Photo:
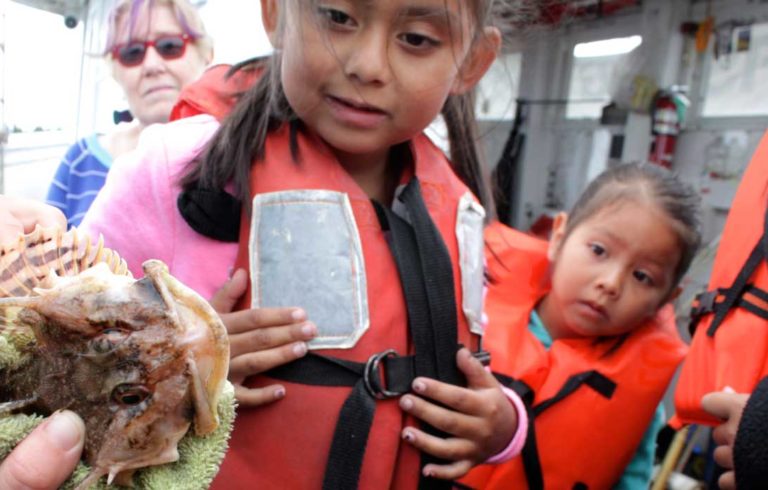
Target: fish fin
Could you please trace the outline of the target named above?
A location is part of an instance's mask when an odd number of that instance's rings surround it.
[[[205,381],[202,379],[194,359],[189,358],[187,362],[191,384],[192,401],[195,410],[194,417],[195,434],[200,435],[210,434],[219,426],[219,420],[217,408],[218,401],[218,397],[211,399],[205,385]]]

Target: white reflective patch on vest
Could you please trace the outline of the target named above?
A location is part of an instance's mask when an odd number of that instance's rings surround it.
[[[477,203],[472,194],[467,192],[462,197],[459,203],[456,227],[456,234],[458,242],[462,290],[462,308],[471,331],[479,335],[483,335],[484,271],[484,242],[483,235],[485,211],[481,205]]]
[[[318,326],[318,336],[309,343],[309,349],[352,348],[369,327],[370,322],[367,299],[365,268],[361,242],[348,197],[345,193],[322,190],[291,190],[254,196],[249,243],[252,292],[251,307],[302,307],[307,313],[308,319]]]

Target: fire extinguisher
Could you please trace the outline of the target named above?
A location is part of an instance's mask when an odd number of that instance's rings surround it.
[[[650,150],[649,161],[671,169],[674,155],[677,137],[680,131],[680,122],[676,103],[674,97],[671,93],[662,91],[655,97],[652,108],[652,133],[653,137]]]

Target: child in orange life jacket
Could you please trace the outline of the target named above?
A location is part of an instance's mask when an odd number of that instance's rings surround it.
[[[276,49],[258,81],[221,124],[208,115],[196,116],[145,132],[138,150],[111,176],[82,225],[121,253],[135,271],[148,257],[164,260],[176,277],[207,297],[226,285],[213,301],[225,312],[237,302],[245,310],[223,315],[231,340],[230,380],[234,383],[241,406],[228,453],[213,487],[230,488],[246,485],[285,488],[410,488],[460,476],[474,465],[521,442],[524,423],[493,377],[461,345],[478,350],[482,304],[482,206],[486,196],[475,146],[470,91],[492,62],[500,42],[499,30],[489,25],[492,0],[287,1],[261,0],[263,23]],[[452,163],[423,134],[424,128],[442,111],[451,135]],[[228,283],[232,267],[239,270]]]
[[[631,164],[612,167],[592,181],[569,215],[557,215],[549,244],[497,224],[488,227],[486,234],[491,282],[486,303],[489,322],[483,346],[491,352],[491,369],[506,376],[528,395],[533,421],[522,456],[495,467],[481,467],[471,472],[465,483],[478,488],[588,488],[648,488],[657,426],[648,428],[668,383],[687,349],[678,336],[671,306],[666,304],[672,297],[699,244],[698,197],[694,191],[660,166]]]

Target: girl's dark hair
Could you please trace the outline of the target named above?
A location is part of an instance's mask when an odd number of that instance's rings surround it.
[[[222,190],[230,182],[234,183],[236,197],[245,203],[250,203],[250,170],[253,162],[263,158],[266,138],[269,132],[286,123],[292,124],[291,148],[295,161],[300,159],[294,134],[300,126],[297,116],[288,103],[280,79],[281,54],[277,49],[275,54],[261,61],[263,65],[263,75],[251,90],[245,93],[232,112],[225,120],[200,157],[191,162],[186,175],[180,180],[183,190],[197,189]],[[474,95],[470,93],[449,96],[441,112],[448,130],[451,164],[455,172],[473,192],[486,209],[488,216],[492,215],[492,205],[487,188],[485,174],[477,145],[478,134],[474,114]],[[476,22],[474,42],[483,42],[483,28],[491,16],[493,3],[507,0],[477,0],[467,7]],[[282,25],[278,27],[278,36],[286,26]]]
[[[610,205],[631,200],[653,204],[666,214],[677,234],[680,246],[681,256],[674,273],[672,287],[676,286],[686,272],[701,242],[700,221],[700,197],[693,187],[683,182],[672,172],[658,165],[647,163],[633,163],[614,166],[603,172],[588,185],[570,212],[565,231],[565,239],[581,223]]]

